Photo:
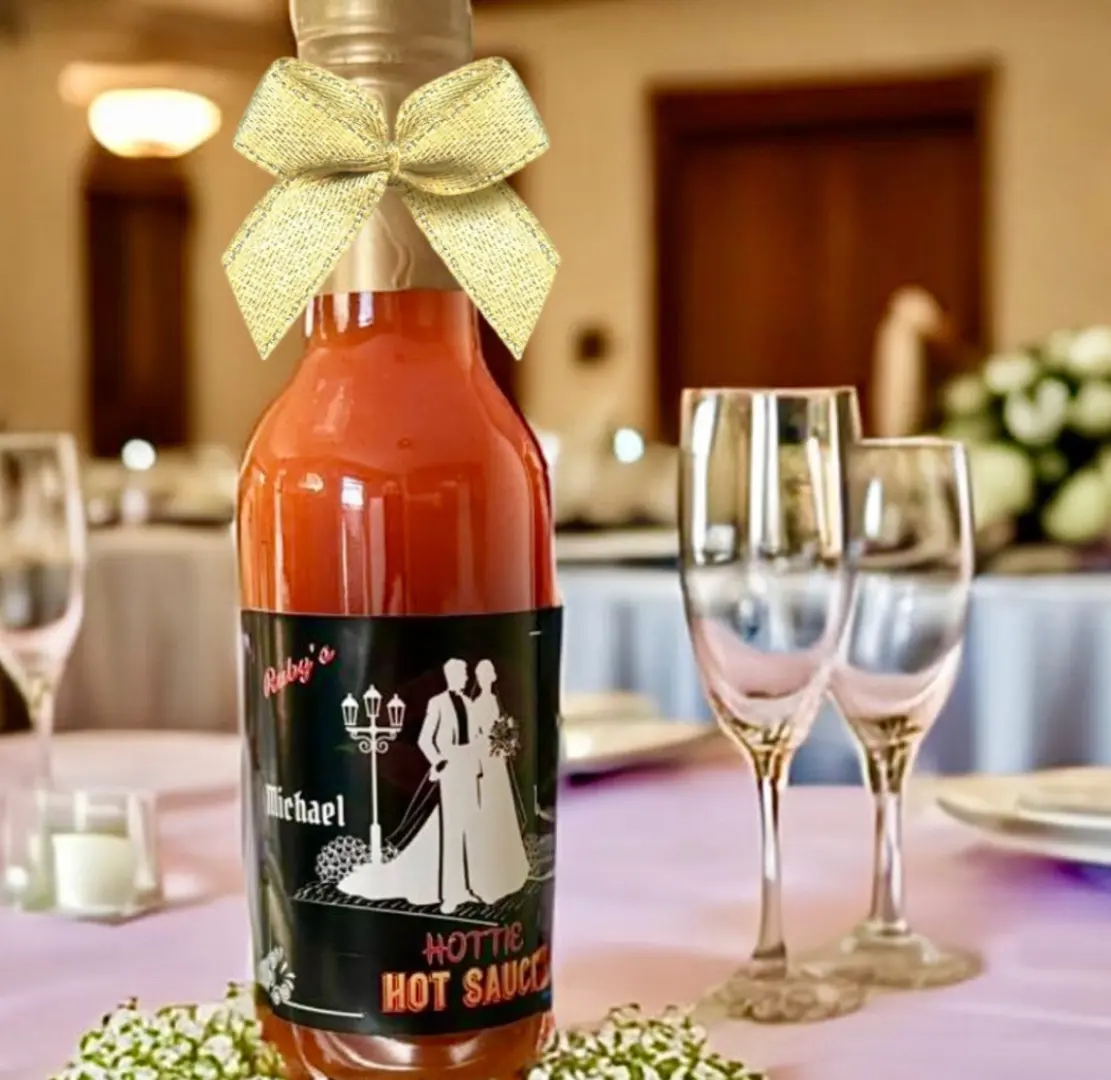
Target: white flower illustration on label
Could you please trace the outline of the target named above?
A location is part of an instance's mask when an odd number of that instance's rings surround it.
[[[258,983],[269,996],[274,1005],[288,1004],[292,998],[296,976],[286,959],[283,947],[277,946],[258,964],[257,977]]]

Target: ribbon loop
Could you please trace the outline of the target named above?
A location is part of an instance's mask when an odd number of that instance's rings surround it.
[[[267,357],[305,307],[308,300],[323,283],[356,234],[376,208],[387,183],[384,171],[367,174],[348,173],[322,179],[299,177],[276,184],[252,212],[224,256],[224,264],[249,332],[263,358]]]
[[[350,171],[372,171],[386,166],[385,147],[389,134],[387,121],[380,101],[355,84],[314,66],[285,58],[274,63],[262,79],[241,122],[234,141],[234,148],[251,162],[280,178],[330,171],[344,166]]]
[[[455,195],[473,193],[517,172],[548,150],[548,137],[531,98],[514,69],[503,59],[490,59],[473,63],[419,89],[402,104],[396,124],[409,181],[430,194]]]
[[[270,353],[376,209],[388,183],[394,185],[430,244],[515,355],[520,357],[550,290],[560,259],[537,220],[504,180],[546,151],[549,141],[531,98],[511,66],[502,59],[471,63],[418,89],[400,106],[395,140],[379,99],[351,82],[307,63],[287,59],[276,62],[262,79],[236,135],[235,149],[279,179],[242,226],[224,256],[225,269],[253,340],[263,357]]]

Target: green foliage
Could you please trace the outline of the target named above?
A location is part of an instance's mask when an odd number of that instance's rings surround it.
[[[1097,327],[1057,333],[1030,347],[989,357],[977,373],[959,376],[943,387],[940,397],[943,435],[963,441],[969,447],[977,525],[982,530],[1008,521],[1014,524],[1018,541],[1046,541],[1080,545],[1104,539],[1111,530],[1111,327]]]

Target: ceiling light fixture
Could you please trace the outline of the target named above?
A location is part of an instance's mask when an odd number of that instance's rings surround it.
[[[180,157],[196,149],[216,134],[221,124],[221,111],[215,103],[203,95],[180,89],[128,87],[105,90],[94,98],[88,108],[88,123],[94,139],[110,152],[127,158],[150,157],[167,158]]]

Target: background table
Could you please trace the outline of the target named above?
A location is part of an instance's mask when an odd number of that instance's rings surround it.
[[[990,853],[935,811],[919,809],[911,815],[907,837],[912,908],[921,925],[985,952],[987,973],[966,985],[927,993],[881,996],[857,1015],[804,1029],[725,1024],[713,1037],[720,1049],[773,1070],[773,1080],[936,1080],[940,1077],[1021,1080],[1052,1076],[1078,1080],[1104,1080],[1111,1051],[1111,937],[1106,932],[1109,896],[1058,867]],[[637,999],[651,1009],[691,999],[721,978],[752,943],[758,902],[755,802],[750,783],[737,768],[703,767],[605,782],[565,792],[561,803],[555,994],[561,1022],[590,1021],[614,1005]],[[163,849],[174,878],[203,882],[207,899],[115,928],[0,912],[0,1080],[43,1080],[69,1052],[81,1031],[119,1000],[136,993],[149,1004],[217,998],[228,980],[242,977],[247,967],[247,919],[239,889],[237,806],[229,799],[168,811],[162,818]],[[832,937],[859,915],[867,895],[869,810],[859,791],[811,787],[793,791],[785,806],[787,922],[793,944],[815,945]],[[0,787],[4,776],[3,744],[0,740]]]
[[[100,530],[90,534],[85,619],[61,688],[57,710],[59,728],[145,728],[211,731],[235,731],[238,713],[238,590],[231,528],[142,527]]]
[[[238,715],[236,573],[230,530],[154,528],[97,532],[91,538],[86,620],[60,696],[59,727],[143,727],[233,731]],[[975,771],[1008,772],[1072,763],[1111,763],[1111,576],[1079,575],[1042,578],[980,577],[975,583],[965,658],[955,691],[924,748],[922,768],[944,773]],[[709,719],[686,633],[677,576],[673,571],[586,567],[563,563],[559,569],[566,619],[564,685],[566,692],[634,690],[651,695],[664,715],[680,719]],[[795,780],[832,783],[857,781],[856,755],[833,710],[826,710],[796,762]]]
[[[1045,578],[981,577],[975,580],[963,664],[953,694],[923,748],[922,768],[943,773],[1014,772],[1066,764],[1111,764],[1111,576],[1077,575]],[[560,580],[566,607],[565,688],[574,693],[627,688],[651,695],[667,716],[709,718],[687,636],[677,575],[673,571],[561,567]],[[833,708],[826,709],[796,761],[795,780],[830,783],[855,782],[859,773],[854,750]]]

